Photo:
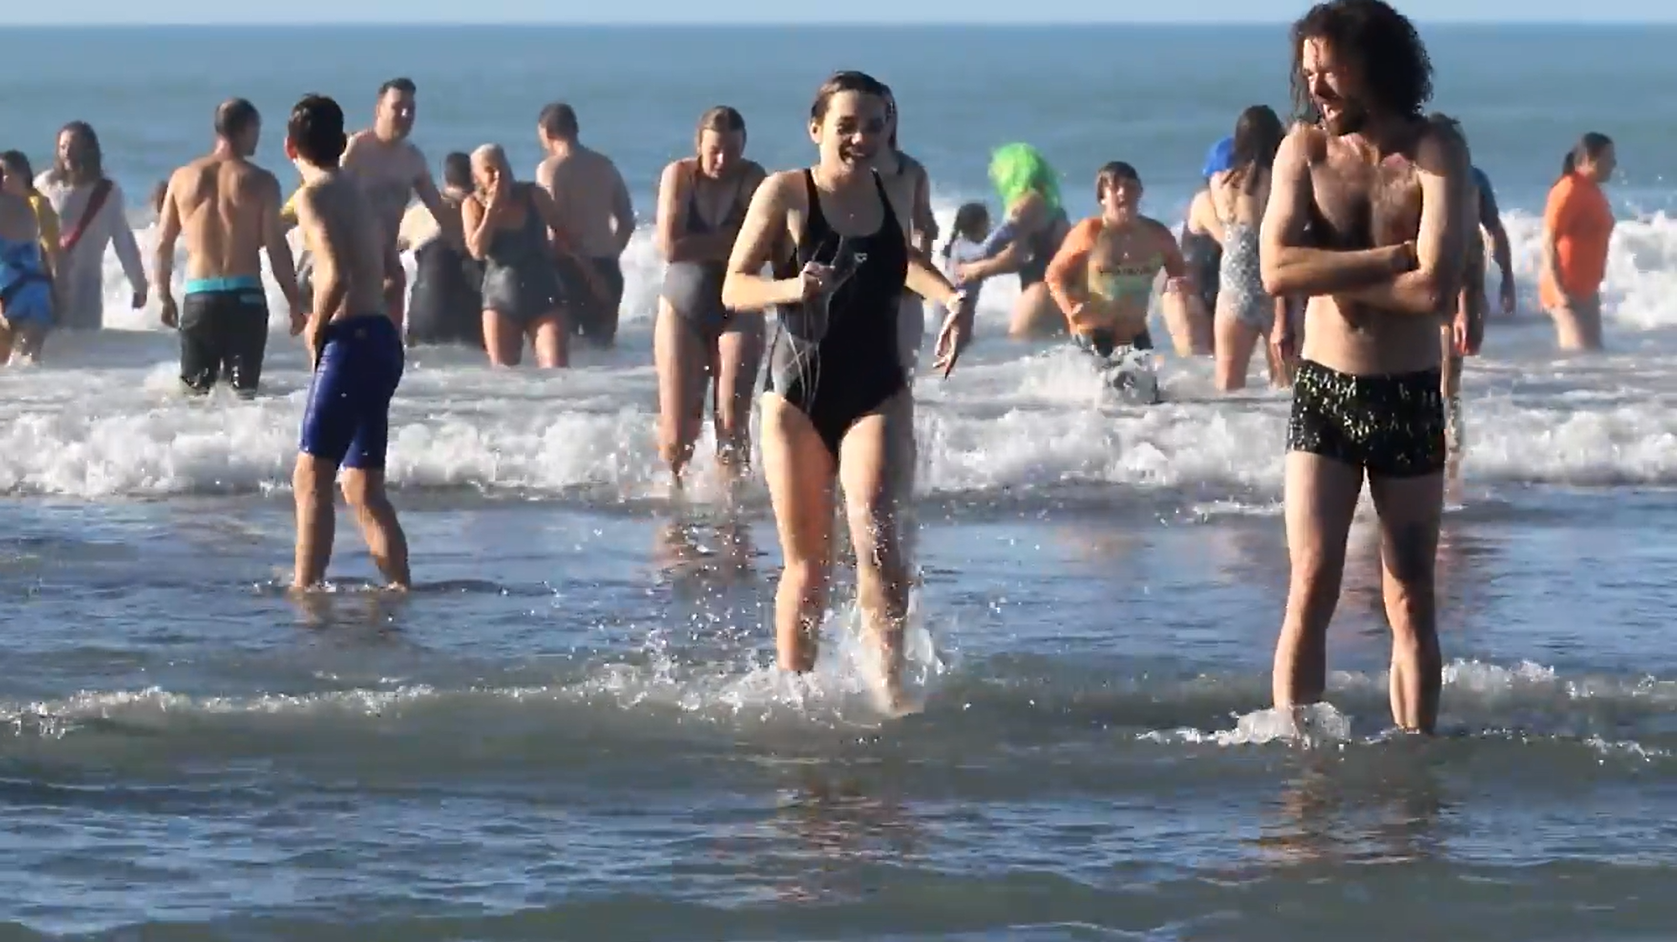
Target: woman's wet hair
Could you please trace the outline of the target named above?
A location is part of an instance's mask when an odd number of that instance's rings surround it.
[[[330,97],[318,94],[305,95],[294,107],[287,122],[287,134],[299,157],[315,167],[326,168],[337,166],[347,145],[344,116],[341,107]]]
[[[960,206],[955,215],[949,237],[941,248],[941,255],[945,260],[951,257],[954,243],[957,238],[965,237],[970,238],[989,219],[989,211],[987,205],[981,202],[969,202]]]
[[[695,135],[695,148],[705,132],[713,132],[718,134],[739,133],[743,138],[746,134],[746,125],[742,114],[732,106],[718,105],[707,109],[700,117],[697,123]]]
[[[1354,63],[1365,95],[1381,109],[1395,115],[1418,117],[1433,93],[1433,67],[1427,50],[1412,22],[1384,0],[1329,0],[1313,7],[1290,29],[1294,60],[1291,78],[1292,101],[1302,120],[1316,120],[1315,108],[1303,70],[1303,47],[1307,41],[1318,40],[1330,47],[1339,61]]]
[[[157,182],[153,187],[150,194],[150,204],[154,214],[161,216],[168,193],[168,181],[164,179]]]
[[[1578,164],[1583,160],[1596,161],[1609,148],[1613,146],[1613,141],[1606,135],[1596,132],[1587,132],[1581,136],[1577,143],[1563,157],[1561,174],[1563,178],[1576,172]]]
[[[1285,134],[1285,129],[1278,115],[1267,105],[1254,105],[1244,110],[1237,120],[1233,137],[1231,169],[1239,173],[1242,191],[1248,194],[1255,193],[1263,176],[1273,165],[1276,153]]]
[[[1097,173],[1095,181],[1095,193],[1097,201],[1103,201],[1110,189],[1119,182],[1130,181],[1140,184],[1142,179],[1134,166],[1124,161],[1111,161],[1102,166]]]
[[[818,123],[824,120],[832,98],[840,94],[853,93],[876,97],[889,102],[889,90],[885,85],[866,73],[852,70],[835,72],[819,87],[813,100],[810,112],[811,121]]]
[[[888,127],[890,128],[887,140],[887,146],[893,151],[897,151],[898,131],[898,110],[895,97],[888,85],[882,85],[883,91],[882,97],[886,106]]]
[[[23,152],[16,150],[9,150],[0,154],[0,176],[18,176],[24,181],[26,188],[33,189],[34,174],[30,163],[27,157]]]
[[[96,133],[89,123],[82,121],[71,121],[60,129],[59,138],[69,134],[75,143],[71,149],[75,156],[73,164],[66,162],[63,156],[55,152],[53,173],[55,178],[63,182],[74,184],[95,182],[104,178],[102,163],[102,149]]]

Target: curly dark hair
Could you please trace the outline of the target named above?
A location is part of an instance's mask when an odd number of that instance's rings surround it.
[[[1412,22],[1384,0],[1329,0],[1313,6],[1291,29],[1293,56],[1291,88],[1294,105],[1301,120],[1314,121],[1318,118],[1303,71],[1303,46],[1307,40],[1321,40],[1333,48],[1336,54],[1357,63],[1368,97],[1384,111],[1403,116],[1419,117],[1423,107],[1433,96],[1433,67],[1427,50]]]

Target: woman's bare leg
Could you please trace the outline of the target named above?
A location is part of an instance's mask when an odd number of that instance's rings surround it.
[[[818,652],[818,631],[826,603],[831,563],[835,461],[806,415],[776,394],[763,394],[762,444],[764,469],[785,563],[777,591],[775,613],[779,667],[801,673],[813,670]]]
[[[745,315],[718,337],[714,358],[713,410],[719,462],[733,478],[742,478],[748,472],[751,453],[749,430],[751,407],[764,349],[765,326],[761,318]]]
[[[1262,336],[1261,332],[1229,311],[1219,310],[1215,318],[1215,379],[1218,390],[1226,392],[1245,388],[1252,354]]]
[[[1189,357],[1211,355],[1214,347],[1214,329],[1212,320],[1198,303],[1190,304],[1182,293],[1168,291],[1161,299],[1161,315],[1177,356],[1185,358]]]
[[[858,603],[880,653],[884,688],[890,710],[897,711],[904,705],[901,678],[904,660],[904,639],[911,581],[904,526],[905,483],[912,482],[913,438],[913,401],[906,389],[875,412],[854,423],[841,443],[840,474],[852,543],[856,553]]]
[[[702,420],[704,401],[704,384],[709,354],[696,331],[679,316],[664,298],[660,298],[654,328],[654,360],[658,383],[659,418],[658,437],[660,456],[677,482],[692,456]]]
[[[568,364],[565,319],[562,311],[556,310],[534,321],[528,331],[538,367],[545,369],[565,368]]]
[[[483,315],[483,329],[485,348],[492,367],[515,367],[521,362],[523,333],[510,317],[493,310],[484,310]]]
[[[1008,335],[1014,339],[1036,339],[1064,335],[1067,331],[1066,317],[1055,302],[1044,284],[1038,283],[1023,290],[1016,301]]]

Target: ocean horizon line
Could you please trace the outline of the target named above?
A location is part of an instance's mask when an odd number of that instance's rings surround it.
[[[149,21],[85,23],[41,21],[15,24],[8,29],[30,31],[127,32],[148,30],[331,29],[472,30],[536,29],[558,31],[592,31],[725,30],[758,29],[773,30],[834,28],[849,29],[929,29],[979,31],[1084,28],[1128,28],[1208,31],[1286,26],[1292,19],[1186,20],[975,20],[970,18],[961,20],[691,20],[505,20],[462,22],[428,18],[395,23],[385,20],[333,20]],[[1677,18],[1662,20],[1609,19],[1603,20],[1539,19],[1513,21],[1468,19],[1416,20],[1417,25],[1428,28],[1490,28],[1524,30],[1677,28]]]

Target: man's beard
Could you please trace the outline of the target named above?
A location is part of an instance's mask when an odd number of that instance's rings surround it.
[[[1331,119],[1324,119],[1323,123],[1326,130],[1333,136],[1341,137],[1357,133],[1365,126],[1368,116],[1367,110],[1360,105],[1349,101],[1342,101],[1339,105],[1338,113]]]

